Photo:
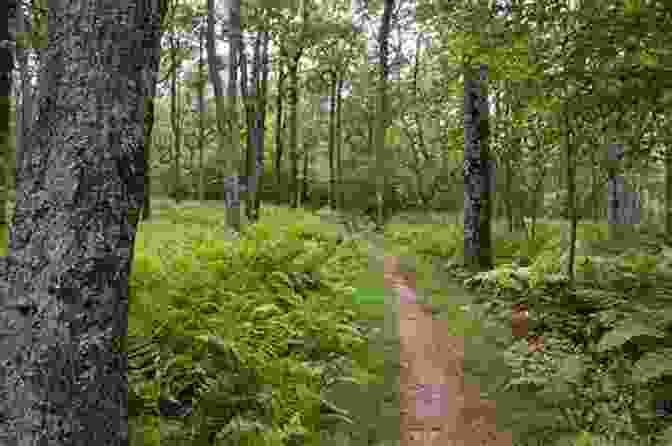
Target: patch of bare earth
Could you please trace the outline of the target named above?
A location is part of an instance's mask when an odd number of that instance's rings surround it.
[[[495,402],[481,399],[478,386],[465,383],[463,371],[464,343],[462,338],[450,336],[446,321],[434,319],[428,306],[405,301],[400,302],[401,377],[401,446],[513,446],[511,433],[497,431]]]

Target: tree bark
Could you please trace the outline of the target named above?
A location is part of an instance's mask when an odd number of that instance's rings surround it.
[[[207,0],[208,15],[207,38],[206,43],[210,78],[212,82],[216,104],[217,132],[220,151],[229,145],[230,153],[225,159],[224,188],[227,225],[236,232],[240,232],[242,226],[240,208],[238,177],[239,134],[237,123],[237,116],[231,116],[229,121],[231,133],[231,137],[227,139],[226,106],[224,99],[222,82],[217,69],[214,28],[215,21],[214,6],[214,0]],[[236,60],[235,53],[236,43],[235,37],[232,42],[230,54],[234,67],[230,67],[229,76],[228,94],[230,99],[230,113],[235,114],[235,87],[236,83],[235,64]],[[230,21],[239,23],[239,14],[240,8],[238,7],[235,14],[230,13]],[[231,0],[232,4],[229,4],[229,11],[236,10],[235,3],[240,3],[236,0]],[[236,24],[231,23],[232,37],[239,35],[239,25],[236,32],[232,31]]]
[[[672,239],[672,145],[668,142],[665,149],[665,221],[665,232],[668,238]]]
[[[338,83],[336,71],[332,71],[330,80],[329,113],[328,153],[329,165],[329,205],[332,210],[336,209],[336,185],[335,146],[335,121],[336,109],[335,105],[336,99],[337,81]]]
[[[490,175],[489,171],[491,167],[488,140],[489,136],[487,96],[487,66],[481,64],[479,79],[472,73],[469,67],[465,70],[464,105],[464,175],[465,193],[464,216],[464,247],[465,265],[476,270],[484,270],[491,269],[493,265],[492,257],[491,224]]]
[[[240,60],[240,84],[245,116],[246,133],[246,137],[244,153],[244,177],[245,191],[244,196],[246,217],[250,222],[254,220],[254,197],[256,188],[255,163],[256,154],[255,152],[254,129],[255,123],[256,93],[258,81],[258,72],[256,71],[258,66],[257,58],[259,57],[259,35],[255,40],[253,60],[251,62],[252,67],[251,86],[247,76],[248,65],[243,38],[240,39],[240,45],[238,49]]]
[[[302,179],[301,200],[305,207],[309,199],[309,188],[308,173],[310,162],[310,154],[308,148],[304,146],[303,160],[302,173]]]
[[[241,4],[240,0],[229,0],[229,78],[227,95],[229,100],[228,108],[229,112],[230,144],[233,168],[227,174],[224,181],[224,188],[227,213],[227,219],[230,227],[240,233],[242,226],[240,192],[239,156],[240,152],[240,133],[238,113],[237,86],[238,69],[240,68],[240,53],[242,42],[240,10]]]
[[[576,196],[574,145],[573,135],[570,122],[570,118],[568,114],[568,107],[566,104],[563,116],[565,121],[564,124],[566,162],[567,200],[567,208],[570,227],[569,253],[567,261],[567,273],[571,287],[574,282],[574,267],[577,230],[577,216],[575,194]]]
[[[342,166],[343,156],[342,149],[343,145],[342,136],[342,102],[343,74],[340,73],[336,93],[336,108],[337,112],[336,117],[336,157],[337,179],[338,203],[337,205],[340,210],[344,210],[344,205],[345,197],[343,187],[343,175]]]
[[[274,168],[276,183],[276,189],[278,193],[281,191],[282,183],[282,177],[281,166],[283,151],[283,131],[284,115],[283,111],[284,97],[284,85],[286,76],[285,69],[285,64],[282,56],[286,54],[282,44],[279,51],[281,56],[278,65],[277,63],[278,75],[277,95],[276,104],[276,121],[274,129],[275,133],[275,157]]]
[[[26,147],[30,146],[29,138],[33,120],[33,95],[28,64],[28,50],[17,43],[16,54],[20,72],[21,86],[21,106],[16,108],[16,159],[17,171],[22,164],[22,155]],[[30,26],[22,7],[17,7],[17,32],[22,33],[30,33]]]
[[[204,40],[205,34],[202,30],[199,37],[199,74],[198,93],[199,115],[199,184],[198,191],[199,201],[203,204],[205,197],[205,167],[204,162],[205,140],[205,115],[206,111],[205,102],[205,92],[206,80],[204,70]]]
[[[174,31],[170,37],[171,60],[173,69],[171,75],[171,90],[170,117],[171,127],[173,134],[173,170],[175,185],[174,183],[172,192],[174,195],[175,204],[179,204],[182,198],[181,175],[181,124],[179,118],[178,104],[179,98],[179,92],[177,82],[177,72],[178,68],[177,53],[179,43],[177,43]]]
[[[154,111],[155,107],[154,102],[154,97],[156,90],[156,82],[150,82],[154,85],[149,86],[149,94],[145,99],[144,124],[144,135],[145,147],[143,159],[145,170],[145,175],[143,179],[145,198],[143,204],[142,220],[145,221],[151,219],[151,157],[152,135],[155,117]],[[154,67],[154,60],[149,62]]]
[[[299,98],[298,93],[298,66],[302,51],[298,48],[288,67],[290,82],[290,93],[289,97],[290,113],[290,151],[291,157],[290,200],[290,205],[293,209],[298,207],[299,193],[298,170],[299,155],[298,150],[298,102]]]
[[[158,2],[121,0],[113,4],[99,1],[50,2],[48,48],[44,51],[45,87],[34,132],[30,162],[18,177],[14,224],[10,231],[9,254],[4,263],[7,268],[7,280],[2,288],[0,330],[3,335],[0,347],[4,362],[0,372],[0,444],[46,445],[81,444],[128,445],[127,385],[127,355],[123,348],[128,326],[128,282],[139,215],[144,201],[143,108],[148,85],[143,76],[151,51],[159,45]]]
[[[163,24],[168,12],[168,4],[169,0],[158,0],[158,19],[161,25],[158,32],[158,45],[151,49],[149,56],[149,62],[145,67],[145,81],[148,83],[147,88],[147,93],[144,98],[145,103],[144,116],[144,164],[145,174],[143,179],[145,196],[143,204],[142,221],[151,219],[151,157],[152,137],[155,115],[155,103],[154,99],[156,92],[156,87],[159,75],[161,52],[160,42],[163,35]]]
[[[269,72],[268,50],[269,36],[267,31],[261,31],[262,47],[259,61],[261,65],[260,69],[261,73],[261,79],[259,80],[258,101],[255,116],[255,139],[257,160],[256,167],[256,174],[258,179],[257,186],[257,192],[255,195],[254,211],[255,220],[258,220],[260,216],[260,199],[262,190],[264,175],[265,135],[266,107],[267,101],[268,74]]]
[[[9,141],[10,137],[9,129],[12,88],[12,74],[14,63],[14,58],[10,46],[12,38],[9,31],[9,6],[7,1],[0,8],[0,17],[6,18],[7,26],[0,27],[0,225],[7,225],[7,219],[6,213],[7,201],[8,175],[9,170],[7,167],[9,163],[10,147]],[[19,127],[17,126],[17,134],[20,132]]]
[[[387,176],[387,172],[385,160],[386,156],[385,149],[385,135],[389,119],[388,115],[387,96],[388,58],[388,42],[390,33],[392,13],[394,6],[394,0],[385,0],[383,14],[379,30],[378,38],[379,52],[379,70],[377,95],[378,101],[378,112],[375,136],[376,164],[377,170],[376,177],[376,229],[381,232],[384,226],[385,208],[384,194]]]

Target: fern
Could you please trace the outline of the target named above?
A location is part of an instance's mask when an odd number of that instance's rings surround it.
[[[633,368],[633,375],[636,380],[641,383],[645,383],[661,377],[664,375],[672,374],[672,348],[665,348],[656,351],[648,352],[641,358],[637,361]]]
[[[605,334],[597,346],[597,351],[602,352],[620,347],[631,339],[640,336],[652,336],[662,338],[666,334],[640,321],[630,318],[617,324],[616,327]]]

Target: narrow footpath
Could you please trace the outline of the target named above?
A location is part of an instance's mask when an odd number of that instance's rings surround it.
[[[384,265],[386,286],[396,291],[399,301],[399,324],[401,369],[400,378],[401,446],[512,446],[512,437],[510,433],[498,431],[496,427],[496,407],[495,402],[481,399],[479,386],[465,382],[463,365],[464,355],[464,338],[451,336],[446,321],[434,318],[430,306],[417,302],[414,277],[406,277],[398,271],[398,258],[386,255]]]

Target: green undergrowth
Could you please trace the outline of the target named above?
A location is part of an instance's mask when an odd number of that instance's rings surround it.
[[[317,215],[277,208],[264,209],[260,224],[252,225],[238,238],[224,230],[221,210],[198,208],[160,209],[155,220],[142,223],[135,251],[129,312],[131,409],[135,437],[131,444],[221,444],[288,445],[300,440],[304,445],[323,444],[325,435],[360,422],[326,397],[339,382],[359,386],[359,399],[363,399],[362,388],[381,383],[385,356],[370,349],[367,340],[373,321],[383,319],[382,311],[353,303],[355,287],[382,285],[382,276],[372,277],[367,241],[344,237],[338,225],[326,223]],[[178,421],[159,420],[156,404],[160,397],[195,401],[192,416]],[[359,430],[368,433],[368,425]]]
[[[447,318],[451,334],[465,338],[465,378],[480,385],[484,397],[497,401],[501,428],[512,431],[517,445],[669,445],[669,420],[655,415],[650,405],[670,393],[670,271],[672,252],[643,232],[627,247],[614,248],[609,242],[604,225],[580,224],[578,230],[575,289],[570,289],[562,272],[568,251],[562,222],[538,222],[534,230],[519,235],[497,230],[493,234],[496,269],[476,276],[461,267],[463,252],[462,227],[449,224],[451,217],[429,223],[393,221],[381,236],[365,224],[347,225],[348,218],[323,210],[315,214],[275,207],[265,208],[260,222],[236,238],[224,229],[222,208],[189,207],[159,209],[156,220],[143,222],[136,246],[130,306],[132,417],[136,437],[132,444],[342,445],[345,437],[351,446],[393,444],[398,431],[398,406],[393,344],[376,334],[390,318],[393,305],[357,305],[357,295],[382,290],[382,259],[389,253],[416,260],[419,296],[435,308],[437,317]],[[546,351],[529,353],[524,341],[511,339],[510,309],[513,302],[526,302],[531,306],[532,333],[544,335]],[[159,396],[194,400],[194,414],[184,419],[169,421],[155,413]]]
[[[502,263],[494,270],[469,278],[464,285],[479,292],[483,317],[503,325],[510,322],[512,303],[525,302],[531,307],[532,334],[544,336],[546,347],[544,354],[526,353],[525,341],[513,342],[506,348],[505,357],[514,374],[504,389],[533,395],[539,400],[537,415],[556,414],[544,431],[559,439],[573,438],[574,432],[583,432],[600,444],[667,445],[672,440],[672,425],[669,418],[656,415],[654,408],[656,400],[671,399],[672,385],[672,247],[651,242],[651,234],[634,232],[626,244],[608,243],[606,228],[586,224],[579,232],[575,287],[569,287],[564,271],[567,252],[558,234],[549,238],[545,249],[530,258],[529,266]],[[657,246],[652,252],[646,247]]]
[[[465,377],[480,385],[483,394],[497,402],[501,428],[512,431],[517,445],[553,444],[562,445],[672,445],[671,419],[655,415],[655,401],[672,398],[672,249],[660,236],[643,230],[633,231],[629,239],[616,243],[609,241],[606,224],[580,223],[577,233],[576,286],[571,290],[564,274],[568,254],[565,222],[547,221],[536,225],[534,233],[511,234],[504,230],[493,232],[495,269],[475,276],[462,268],[464,239],[460,227],[434,223],[390,224],[385,238],[403,247],[397,252],[413,253],[425,261],[431,259],[440,263],[440,271],[428,288],[433,303],[455,302],[455,296],[465,296],[465,292],[445,284],[447,275],[477,296],[467,305],[470,309],[466,314],[449,305],[447,311],[455,334],[465,334]],[[513,339],[510,332],[511,306],[523,301],[531,307],[532,334],[545,336],[545,353],[528,352],[526,341]]]

